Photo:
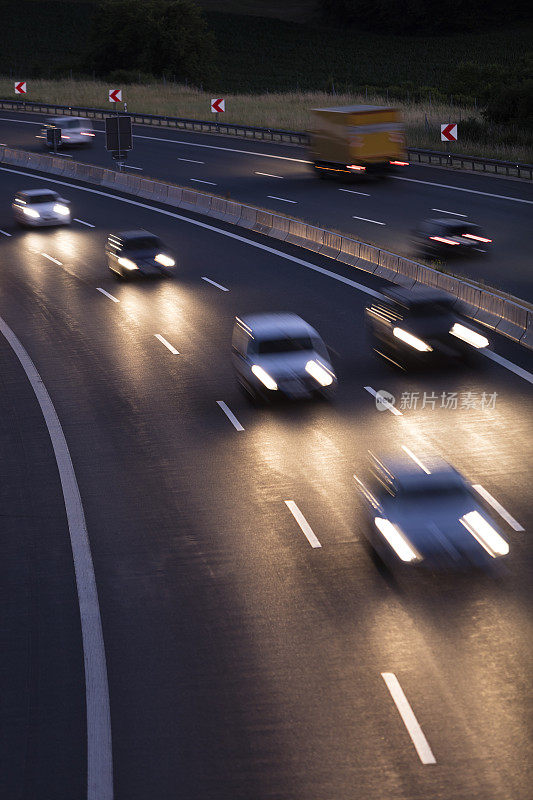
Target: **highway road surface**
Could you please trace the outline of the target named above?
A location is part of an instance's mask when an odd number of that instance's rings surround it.
[[[413,374],[397,372],[374,355],[364,333],[363,310],[385,282],[315,255],[201,217],[83,187],[76,188],[2,167],[0,200],[0,318],[2,483],[1,600],[2,796],[35,800],[273,800],[528,800],[531,796],[531,618],[533,413],[531,352],[493,333],[490,357],[480,355],[474,367]],[[511,549],[501,575],[391,575],[377,569],[363,541],[363,509],[353,478],[365,474],[368,449],[381,454],[404,445],[419,458],[436,451],[492,496]],[[273,309],[295,311],[317,328],[332,351],[340,387],[334,401],[254,408],[238,390],[231,368],[230,339],[234,315]],[[108,232],[139,227],[155,232],[180,256],[174,280],[116,282],[106,268],[103,247]],[[72,201],[75,220],[69,228],[21,231],[13,223],[9,202],[17,189],[54,187]],[[377,410],[372,390],[395,394],[399,414]],[[209,168],[195,175],[216,178],[222,169],[209,150]],[[520,196],[529,188],[509,181],[504,192]],[[37,371],[32,378],[41,406],[26,376],[29,358]],[[469,203],[506,204],[465,194]],[[86,780],[103,768],[100,789]],[[339,192],[308,181],[311,192]],[[257,187],[255,176],[242,174],[242,183]],[[103,664],[109,681],[97,679]],[[234,158],[232,165],[259,165]],[[398,183],[405,198],[412,186]]]
[[[318,180],[312,173],[308,152],[304,147],[161,129],[148,126],[134,126],[134,149],[127,158],[131,173],[154,177],[247,203],[349,235],[412,258],[419,259],[410,241],[410,232],[421,220],[434,217],[462,219],[479,224],[494,243],[489,255],[451,261],[446,267],[451,272],[481,281],[528,301],[533,302],[533,282],[531,278],[531,255],[526,232],[531,226],[533,207],[533,186],[527,182],[418,165],[401,168],[391,180],[369,180],[348,184]],[[0,116],[0,142],[32,151],[47,152],[36,136],[44,117],[33,114],[25,115],[1,111]],[[94,122],[97,133],[94,148],[65,151],[65,156],[114,169],[114,162],[104,146],[103,122]]]

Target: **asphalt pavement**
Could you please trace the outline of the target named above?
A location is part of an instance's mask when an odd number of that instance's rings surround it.
[[[69,445],[86,516],[98,590],[108,669],[116,799],[121,800],[251,800],[356,800],[528,800],[531,786],[531,577],[532,384],[519,370],[532,370],[531,352],[491,332],[492,349],[505,360],[506,367],[480,355],[474,367],[413,375],[397,372],[375,357],[364,335],[363,309],[385,282],[324,258],[201,217],[80,188],[64,188],[78,221],[63,229],[18,230],[8,205],[15,191],[48,182],[2,170],[0,314],[24,344],[50,394]],[[50,447],[24,375],[4,342],[1,346],[3,389],[3,495],[9,535],[4,541],[5,602],[4,691],[11,699],[0,751],[10,773],[9,798],[86,798],[83,761],[83,659],[76,596],[59,484]],[[492,495],[519,525],[517,530],[500,518],[512,551],[500,576],[385,575],[377,569],[363,541],[363,510],[353,475],[364,476],[368,450],[383,453],[406,444],[420,458],[437,451]],[[330,348],[339,379],[338,396],[330,403],[253,407],[237,389],[230,362],[231,327],[234,315],[269,310],[293,310],[317,328]],[[174,280],[116,282],[106,268],[103,247],[107,232],[143,227],[161,236],[179,257]],[[391,391],[402,414],[379,411],[367,387]],[[29,712],[20,675],[43,675],[32,680],[42,725]],[[321,546],[313,547],[285,501],[295,502]],[[404,724],[405,703],[409,704],[419,729]],[[31,536],[19,518],[34,508]],[[390,674],[397,679],[404,697],[391,695]],[[420,732],[433,759],[419,757]],[[219,403],[224,403],[243,429],[239,431]],[[523,193],[523,185],[510,182],[508,192]],[[27,587],[31,573],[39,572],[40,582]],[[39,650],[28,644],[28,624]]]
[[[526,233],[532,225],[533,187],[526,182],[414,164],[399,170],[390,180],[373,179],[348,184],[319,180],[312,172],[307,149],[298,146],[134,125],[134,149],[127,157],[131,173],[157,178],[247,203],[349,235],[411,258],[420,259],[410,240],[410,232],[421,220],[434,217],[466,219],[480,225],[493,243],[490,253],[474,258],[455,259],[444,266],[449,272],[483,282],[527,301],[533,301],[533,283],[531,279],[531,258]],[[40,152],[47,151],[36,137],[44,117],[40,115],[0,112],[0,141],[11,146]],[[104,146],[103,122],[94,121],[97,134],[93,148],[65,150],[63,156],[114,169],[114,162]]]

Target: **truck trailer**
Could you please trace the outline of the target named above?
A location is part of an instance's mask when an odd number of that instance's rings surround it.
[[[396,166],[408,166],[407,162],[403,124],[399,110],[394,108],[365,105],[355,105],[329,108],[312,109],[313,126],[310,132],[312,158],[315,171],[322,177],[346,174],[357,175],[368,173],[386,173]]]

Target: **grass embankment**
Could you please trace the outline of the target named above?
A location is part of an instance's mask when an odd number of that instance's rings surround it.
[[[350,93],[333,95],[322,92],[291,92],[252,95],[224,93],[227,111],[218,117],[221,121],[299,131],[309,130],[311,122],[309,108],[362,103],[388,104],[384,96]],[[451,121],[459,124],[459,140],[449,151],[528,163],[532,158],[531,149],[526,146],[503,146],[495,144],[481,144],[462,135],[461,120],[472,119],[483,125],[482,113],[473,106],[458,107],[445,104],[394,103],[402,108],[409,146],[431,149],[446,149],[440,139],[440,124]],[[130,84],[123,87],[123,96],[129,111],[213,121],[216,117],[210,110],[211,93],[169,82],[142,85]],[[28,101],[113,109],[107,99],[109,83],[78,80],[53,81],[36,79],[28,82]],[[0,80],[0,96],[10,97],[11,82],[5,78]]]

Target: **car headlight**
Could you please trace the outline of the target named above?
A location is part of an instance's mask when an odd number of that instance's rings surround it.
[[[311,360],[306,363],[305,369],[322,387],[330,386],[334,379],[332,373],[317,362],[318,361]]]
[[[155,261],[165,267],[171,267],[175,266],[175,261],[171,257],[161,253],[158,253],[155,257]]]
[[[31,218],[39,218],[40,216],[39,212],[32,208],[27,207],[23,207],[23,211],[25,215]]]
[[[463,525],[492,557],[501,556],[505,555],[509,553],[509,545],[503,538],[485,519],[478,511],[474,510],[461,517],[460,521]]]
[[[66,216],[70,214],[70,209],[66,206],[62,204],[58,203],[56,203],[53,207],[53,211],[58,214],[64,216]]]
[[[405,562],[412,562],[421,560],[421,557],[398,527],[385,518],[375,517],[374,522],[378,529],[401,560]]]
[[[118,264],[120,265],[126,269],[132,271],[138,269],[138,267],[134,262],[127,258],[123,257],[119,257],[118,260]]]
[[[251,368],[252,373],[259,379],[264,386],[270,390],[277,390],[278,388],[277,384],[271,377],[263,368],[258,365],[253,365]]]
[[[489,345],[489,340],[482,335],[458,323],[455,323],[450,331],[450,334],[478,349],[488,347]]]
[[[393,335],[415,349],[421,352],[430,352],[434,349],[422,340],[418,338],[406,331],[396,326],[393,330]]]

